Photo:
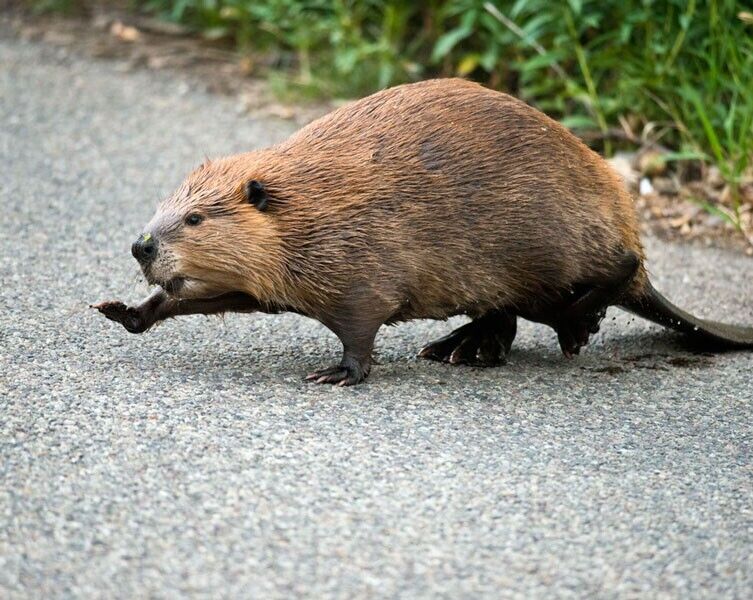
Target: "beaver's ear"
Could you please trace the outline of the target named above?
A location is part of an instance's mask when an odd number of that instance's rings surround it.
[[[251,180],[246,183],[244,188],[247,201],[254,206],[260,211],[266,211],[268,204],[268,194],[263,184],[256,180]]]

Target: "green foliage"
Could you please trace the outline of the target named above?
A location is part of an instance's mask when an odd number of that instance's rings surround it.
[[[749,167],[753,145],[753,8],[738,0],[381,0],[131,0],[139,8],[191,26],[210,38],[230,38],[241,51],[271,50],[278,57],[277,84],[282,82],[279,73],[292,73],[282,83],[305,92],[339,96],[357,96],[394,84],[431,76],[465,75],[516,95],[559,118],[571,128],[596,135],[609,154],[609,131],[628,124],[638,135],[647,123],[662,142],[679,152],[700,155],[717,164],[725,178],[735,186]],[[58,4],[67,0],[41,0]]]
[[[738,130],[750,110],[753,69],[753,16],[746,17],[744,3],[733,0],[497,0],[431,0],[427,2],[399,0],[141,0],[146,9],[193,26],[211,37],[232,37],[241,49],[281,49],[284,59],[296,65],[299,83],[321,85],[326,94],[358,95],[393,84],[436,74],[469,76],[517,94],[548,111],[568,118],[570,126],[606,131],[621,115],[634,121],[671,121],[670,142],[684,141],[711,150],[696,103],[687,91],[696,89],[715,131]]]

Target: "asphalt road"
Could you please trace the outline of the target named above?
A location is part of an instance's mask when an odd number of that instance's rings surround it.
[[[551,331],[523,323],[510,362],[504,369],[482,370],[425,363],[413,357],[422,344],[458,323],[419,322],[382,330],[378,342],[379,364],[366,384],[348,390],[305,384],[301,375],[340,356],[338,342],[321,325],[296,316],[228,316],[225,320],[191,317],[172,321],[143,336],[131,335],[86,308],[90,302],[111,298],[135,301],[146,291],[127,249],[156,204],[204,155],[213,156],[269,144],[291,131],[288,123],[256,121],[238,114],[234,100],[209,95],[172,73],[124,72],[119,62],[93,62],[7,37],[0,39],[0,451],[0,596],[24,598],[196,596],[274,598],[678,597],[749,598],[753,593],[753,354],[691,355],[660,329],[613,309],[600,335],[576,361],[562,359]],[[753,261],[726,252],[647,241],[655,284],[684,307],[734,320],[753,322]]]

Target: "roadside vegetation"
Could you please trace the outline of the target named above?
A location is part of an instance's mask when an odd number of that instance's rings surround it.
[[[710,166],[725,185],[717,195],[700,194],[696,202],[741,230],[753,202],[753,6],[736,0],[447,0],[185,0],[131,0],[130,8],[185,25],[206,38],[228,40],[240,53],[250,56],[263,52],[274,58],[267,73],[278,89],[299,94],[332,97],[356,97],[394,84],[434,76],[461,75],[516,95],[561,120],[607,156],[620,149],[649,145],[663,149],[654,159],[685,177],[702,178]],[[36,0],[37,9],[70,10],[81,6],[81,0]]]

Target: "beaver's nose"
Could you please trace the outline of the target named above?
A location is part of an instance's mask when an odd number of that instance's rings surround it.
[[[150,263],[156,255],[157,251],[157,241],[151,234],[147,233],[141,235],[133,244],[131,249],[134,257],[143,265]]]

